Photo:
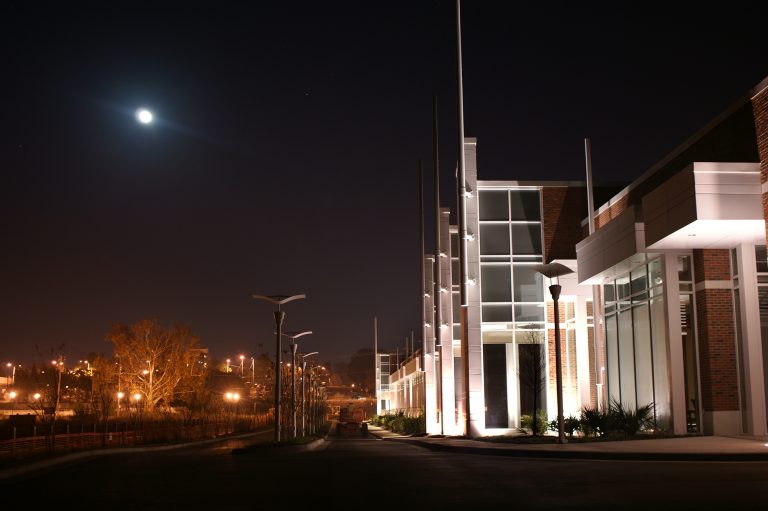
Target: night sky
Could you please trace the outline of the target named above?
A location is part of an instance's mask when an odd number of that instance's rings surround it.
[[[431,171],[431,96],[439,96],[443,197],[451,202],[455,161],[454,7],[451,1],[289,2],[238,4],[186,2],[173,8],[154,3],[47,4],[27,1],[0,5],[2,116],[0,144],[0,227],[0,360],[33,360],[36,352],[63,343],[71,360],[93,351],[111,352],[104,339],[112,324],[150,318],[188,324],[217,358],[273,349],[272,306],[252,300],[251,294],[308,294],[308,300],[287,305],[286,329],[316,331],[300,345],[307,351],[320,350],[322,359],[343,360],[360,347],[372,347],[373,316],[379,316],[381,345],[395,346],[419,326],[417,159]],[[711,12],[700,3],[671,12],[668,3],[612,4],[464,2],[463,25],[466,135],[477,137],[480,179],[584,179],[583,137],[592,137],[595,179],[615,184],[639,175],[768,74],[768,44],[757,5],[732,2]],[[138,107],[152,108],[159,122],[147,128],[133,117]]]

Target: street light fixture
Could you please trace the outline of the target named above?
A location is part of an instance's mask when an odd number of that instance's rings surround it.
[[[301,430],[302,434],[302,437],[306,435],[306,410],[305,406],[306,402],[305,393],[306,366],[306,358],[310,356],[315,355],[319,353],[318,351],[314,351],[304,355],[302,355],[301,368],[302,368],[301,379],[301,388],[302,410],[302,426]]]
[[[562,378],[561,345],[559,319],[559,307],[558,302],[560,295],[562,289],[557,280],[559,276],[573,273],[573,270],[562,264],[553,262],[553,263],[538,265],[534,266],[534,270],[546,277],[550,278],[550,282],[556,281],[548,287],[553,299],[555,330],[555,354],[556,376],[557,411],[558,433],[558,443],[563,444],[567,443],[564,431],[563,400]]]
[[[291,367],[291,420],[292,420],[291,424],[292,434],[294,438],[297,436],[297,432],[295,398],[295,384],[296,354],[298,346],[296,339],[306,335],[311,335],[313,331],[304,331],[302,332],[292,332],[284,333],[283,335],[290,338],[294,341],[291,345],[292,361],[290,365]]]
[[[277,310],[274,313],[276,328],[276,345],[275,370],[274,427],[274,438],[276,442],[280,442],[280,428],[281,424],[280,413],[280,394],[281,348],[282,324],[286,314],[281,310],[281,306],[295,300],[307,298],[305,294],[291,295],[259,295],[255,294],[251,296],[255,299],[269,302],[277,306]]]

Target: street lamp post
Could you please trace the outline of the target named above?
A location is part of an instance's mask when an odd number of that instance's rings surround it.
[[[550,285],[549,290],[553,298],[555,337],[556,390],[557,400],[558,443],[563,444],[567,443],[564,432],[563,400],[562,379],[562,365],[561,344],[559,320],[559,306],[558,302],[562,288],[556,280],[560,276],[574,272],[571,269],[559,263],[550,263],[533,267],[537,272],[551,279],[555,279],[555,283]]]
[[[306,357],[320,353],[316,351],[303,355],[302,357],[301,368],[302,366],[301,379],[301,383],[302,417],[302,426],[301,428],[302,436],[306,436],[306,410],[305,406],[306,402],[305,391],[306,367]]]
[[[11,385],[14,386],[15,386],[15,380],[16,364],[14,363],[9,363],[11,362],[7,363],[7,367],[12,368],[12,380]]]
[[[282,334],[285,336],[290,338],[294,341],[291,345],[292,360],[291,365],[291,376],[292,380],[291,385],[291,426],[292,434],[294,438],[297,436],[297,425],[295,399],[295,386],[296,382],[295,378],[296,358],[296,353],[299,345],[296,343],[296,339],[306,335],[311,335],[313,331],[304,331],[302,332],[289,332]]]
[[[271,303],[277,306],[277,310],[274,313],[276,328],[276,347],[275,368],[274,425],[274,440],[279,443],[281,434],[280,429],[281,424],[280,413],[280,393],[281,379],[280,375],[281,367],[281,347],[282,325],[286,314],[281,310],[281,306],[291,301],[307,298],[305,294],[289,296],[285,295],[259,295],[253,294],[253,298]]]

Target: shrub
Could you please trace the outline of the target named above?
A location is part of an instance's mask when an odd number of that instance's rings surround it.
[[[611,432],[616,433],[622,433],[628,436],[632,436],[643,430],[652,428],[654,424],[653,415],[653,404],[650,403],[635,409],[626,406],[616,400],[612,400],[609,409],[609,415],[611,416],[610,427]]]
[[[579,419],[573,416],[569,416],[564,418],[564,431],[568,436],[572,437],[575,432],[581,430],[581,423]],[[549,429],[554,432],[558,432],[558,422],[556,418],[549,423]]]
[[[580,428],[584,436],[592,437],[605,435],[607,431],[607,422],[608,418],[606,414],[595,408],[585,408],[582,409],[579,420],[580,424]]]
[[[534,432],[533,415],[522,415],[520,421],[522,428],[530,430],[533,435],[543,435],[547,432],[548,423],[546,410],[539,410],[537,414],[536,429]]]

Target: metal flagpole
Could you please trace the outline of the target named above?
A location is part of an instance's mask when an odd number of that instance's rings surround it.
[[[468,301],[467,290],[468,272],[467,249],[466,196],[466,182],[464,138],[463,88],[462,65],[461,23],[461,13],[460,0],[456,0],[456,56],[457,100],[458,124],[457,128],[458,158],[458,202],[460,287],[461,361],[463,373],[462,398],[464,417],[464,434],[470,436],[469,370],[468,363],[469,356],[468,341]]]
[[[604,393],[605,389],[604,380],[604,337],[602,327],[603,319],[601,289],[599,285],[592,285],[593,300],[592,303],[594,349],[595,351],[596,396],[599,409],[603,409],[605,405],[605,400]],[[585,152],[586,178],[588,210],[589,234],[594,234],[596,228],[595,221],[594,192],[592,174],[591,147],[591,142],[589,138],[584,139]]]

